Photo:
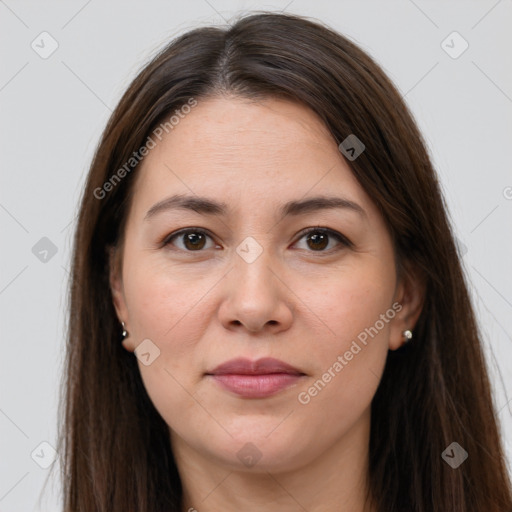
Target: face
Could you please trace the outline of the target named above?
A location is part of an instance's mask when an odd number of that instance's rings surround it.
[[[169,426],[172,443],[218,464],[243,469],[252,456],[261,470],[291,470],[309,462],[368,425],[370,404],[378,385],[389,349],[394,350],[402,343],[402,330],[412,326],[414,311],[406,285],[397,280],[392,242],[380,213],[355,178],[332,137],[315,114],[299,104],[273,99],[257,102],[236,98],[201,100],[147,155],[138,171],[119,265],[112,264],[111,283],[116,311],[129,332],[124,347],[136,353],[143,382],[154,405]]]

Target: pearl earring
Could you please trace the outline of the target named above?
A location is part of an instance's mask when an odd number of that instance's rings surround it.
[[[121,322],[123,328],[122,335],[123,339],[125,339],[128,335],[128,333],[125,327],[125,323],[123,322]]]

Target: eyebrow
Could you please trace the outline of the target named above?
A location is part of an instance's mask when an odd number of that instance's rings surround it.
[[[206,197],[194,196],[187,196],[178,194],[169,197],[160,201],[151,207],[146,214],[144,220],[148,220],[160,213],[174,209],[189,210],[205,215],[226,216],[229,212],[228,206],[224,203]],[[281,219],[287,216],[295,216],[322,210],[335,209],[346,209],[354,212],[365,218],[367,212],[358,204],[345,198],[334,196],[316,196],[309,198],[287,202],[279,208],[279,214]]]

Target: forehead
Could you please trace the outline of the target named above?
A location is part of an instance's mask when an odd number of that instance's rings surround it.
[[[174,192],[235,198],[259,198],[268,204],[305,195],[310,191],[320,194],[337,191],[367,204],[369,199],[359,185],[339,151],[336,142],[318,116],[306,106],[286,100],[268,99],[257,101],[234,97],[217,97],[199,101],[187,114],[180,115],[178,122],[162,138],[144,159],[137,172],[134,197],[135,207],[143,208],[169,194]]]

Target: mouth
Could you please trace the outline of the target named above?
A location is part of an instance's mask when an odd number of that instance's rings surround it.
[[[210,377],[225,390],[245,398],[264,398],[274,395],[283,390],[298,383],[306,374],[285,362],[271,358],[265,358],[254,361],[242,358],[238,358],[225,362],[204,375]]]

